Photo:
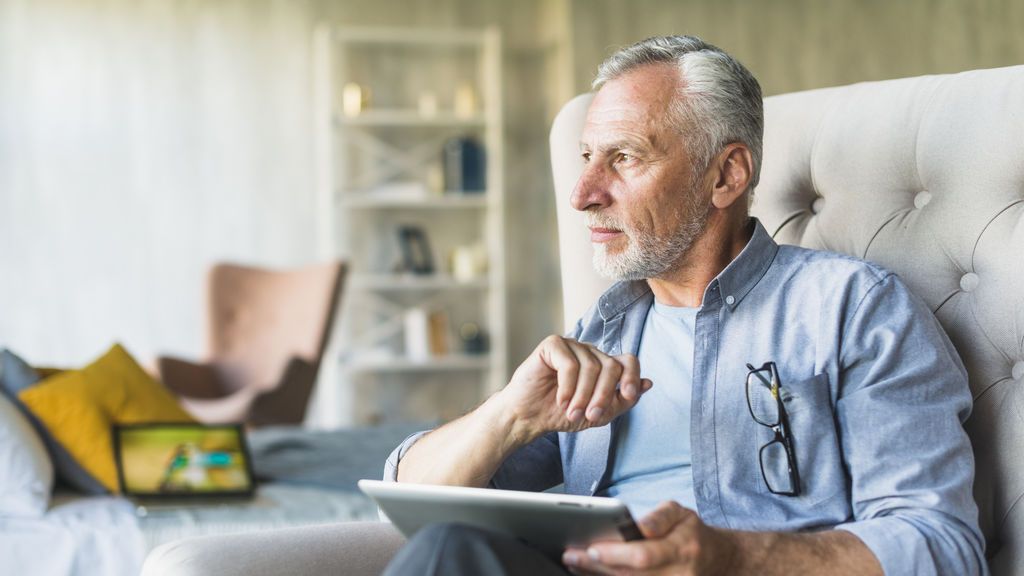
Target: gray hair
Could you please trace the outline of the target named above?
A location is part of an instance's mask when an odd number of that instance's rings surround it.
[[[698,175],[705,171],[714,157],[727,144],[738,142],[749,148],[753,161],[753,168],[749,188],[751,192],[758,183],[762,157],[763,121],[763,105],[760,85],[746,67],[724,51],[693,36],[665,36],[649,38],[618,51],[601,64],[592,87],[596,91],[606,83],[626,73],[643,66],[661,63],[675,64],[680,72],[681,90],[672,105],[672,122],[677,130],[688,137],[688,150],[693,156]]]

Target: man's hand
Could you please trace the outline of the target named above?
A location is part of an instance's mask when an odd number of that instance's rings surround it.
[[[533,352],[517,369],[510,382],[495,398],[514,416],[515,428],[514,433],[524,444],[550,431],[577,431],[606,424],[620,414],[634,406],[642,394],[651,388],[652,382],[640,378],[639,364],[635,356],[628,354],[613,357],[603,353],[594,346],[558,336],[550,336],[541,342]]]
[[[505,459],[522,447],[552,431],[577,431],[606,424],[636,404],[640,396],[652,387],[650,380],[640,380],[638,360],[633,355],[609,356],[590,345],[557,336],[550,336],[544,340],[518,368],[507,386],[492,396],[474,411],[420,438],[403,457],[397,473],[399,482],[485,487]]]
[[[574,574],[593,574],[610,575],[637,574],[650,575],[665,574],[702,576],[733,573],[733,564],[737,559],[737,543],[730,532],[710,527],[704,524],[694,511],[685,508],[670,500],[662,504],[637,523],[645,539],[637,541],[596,543],[584,550],[567,550],[563,555],[563,562]]]

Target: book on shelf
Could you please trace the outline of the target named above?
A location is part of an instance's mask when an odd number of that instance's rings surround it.
[[[447,312],[439,310],[428,310],[424,308],[417,307],[408,309],[404,315],[404,327],[405,351],[408,358],[414,360],[427,360],[431,358],[447,356],[451,353],[449,320]]]
[[[447,356],[451,351],[449,343],[449,325],[448,314],[443,311],[432,311],[428,317],[428,339],[430,352],[434,356]]]

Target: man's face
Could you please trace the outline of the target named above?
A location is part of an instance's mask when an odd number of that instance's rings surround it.
[[[581,151],[585,166],[571,198],[572,207],[585,212],[595,250],[594,265],[600,274],[619,279],[656,278],[680,264],[687,251],[703,231],[711,206],[709,192],[700,188],[700,174],[696,174],[685,140],[670,122],[669,106],[677,90],[678,73],[673,65],[658,64],[641,67],[605,84],[596,94],[588,112],[581,140]]]

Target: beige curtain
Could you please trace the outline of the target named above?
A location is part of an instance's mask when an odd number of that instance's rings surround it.
[[[199,0],[0,0],[0,346],[9,346],[35,363],[76,364],[95,356],[116,339],[145,361],[158,351],[197,356],[202,350],[204,269],[212,262],[223,259],[277,266],[303,265],[315,256],[310,143],[309,16],[305,2],[243,0],[209,2]]]

